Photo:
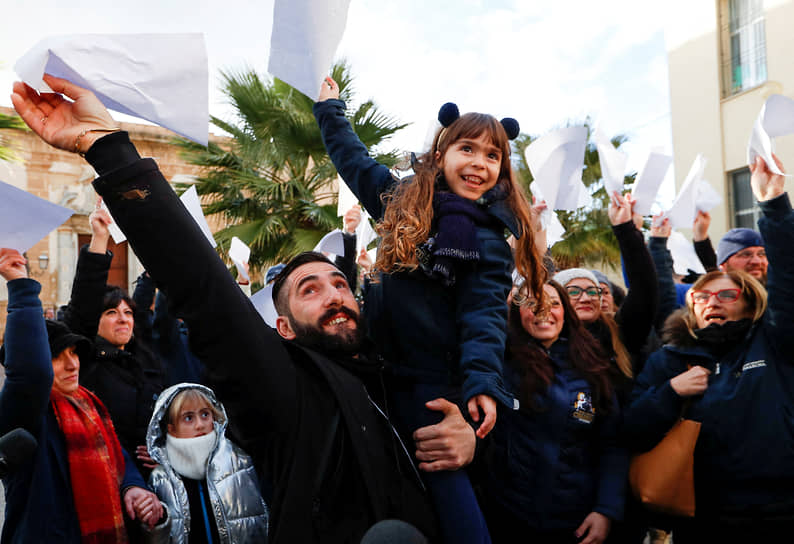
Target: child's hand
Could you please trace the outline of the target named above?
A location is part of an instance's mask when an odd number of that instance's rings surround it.
[[[496,422],[497,408],[496,403],[493,398],[484,394],[473,396],[468,402],[468,406],[469,414],[475,422],[479,422],[480,418],[479,410],[482,409],[485,417],[476,432],[477,437],[483,439],[493,428]]]
[[[131,520],[138,519],[141,523],[145,523],[151,527],[155,526],[162,517],[163,513],[163,508],[157,496],[152,492],[146,489],[136,486],[132,486],[125,491],[123,498],[124,505],[127,513]]]
[[[144,445],[140,445],[136,447],[136,456],[139,461],[141,461],[144,467],[151,469],[156,468],[157,464],[149,455],[147,447]]]
[[[322,102],[331,99],[338,99],[340,95],[338,85],[330,76],[325,78],[321,86],[319,94],[318,102]]]

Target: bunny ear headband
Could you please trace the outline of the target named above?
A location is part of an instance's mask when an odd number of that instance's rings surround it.
[[[456,104],[449,102],[441,106],[438,115],[438,120],[442,126],[442,133],[437,140],[440,141],[443,136],[443,132],[455,121],[460,117],[460,113]],[[520,129],[518,121],[513,118],[506,117],[500,121],[509,139],[512,140],[518,136]]]

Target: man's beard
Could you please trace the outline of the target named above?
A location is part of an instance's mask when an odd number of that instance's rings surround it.
[[[328,356],[340,355],[349,356],[357,354],[361,346],[363,335],[363,330],[360,318],[350,308],[342,307],[338,309],[330,309],[319,319],[317,325],[306,324],[297,322],[294,318],[291,318],[293,331],[296,335],[294,341],[302,346],[307,347]],[[357,324],[354,330],[344,329],[335,334],[330,334],[323,331],[321,324],[340,312]]]

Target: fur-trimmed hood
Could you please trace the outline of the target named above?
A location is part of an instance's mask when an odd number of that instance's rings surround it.
[[[663,344],[670,344],[677,347],[686,348],[695,347],[698,343],[697,339],[693,337],[686,324],[685,317],[688,312],[688,307],[682,307],[674,311],[665,321],[661,335]]]

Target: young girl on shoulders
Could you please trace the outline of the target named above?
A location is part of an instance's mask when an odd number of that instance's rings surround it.
[[[482,439],[495,425],[498,402],[512,410],[517,402],[503,385],[502,370],[506,334],[507,302],[514,267],[528,279],[533,292],[541,293],[545,276],[541,256],[535,247],[528,202],[511,171],[509,141],[519,133],[518,123],[512,119],[497,120],[490,115],[475,113],[460,115],[455,104],[444,104],[438,116],[443,127],[436,135],[431,149],[413,165],[414,175],[398,181],[387,167],[373,160],[348,123],[336,81],[326,78],[314,109],[326,149],[341,177],[377,221],[382,240],[374,267],[381,277],[368,291],[365,306],[370,335],[389,364],[393,379],[388,390],[393,416],[404,434],[441,419],[424,405],[441,394],[464,405],[478,426],[477,434]],[[447,542],[488,542],[487,528],[475,525],[482,519],[465,472],[431,472],[428,482]],[[506,242],[506,230],[517,237],[515,256]],[[421,469],[440,470],[418,452]]]

